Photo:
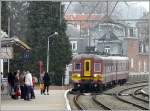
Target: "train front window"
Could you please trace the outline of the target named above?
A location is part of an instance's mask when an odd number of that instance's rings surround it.
[[[80,68],[81,64],[80,63],[76,63],[75,66],[75,70],[78,71],[79,71],[81,67]]]
[[[94,71],[96,72],[100,72],[101,70],[101,64],[99,63],[95,63],[94,66]]]
[[[89,62],[86,62],[86,71],[89,71]]]

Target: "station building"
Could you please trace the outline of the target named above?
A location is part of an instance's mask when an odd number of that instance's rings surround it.
[[[14,58],[14,52],[15,54],[14,50],[15,48],[19,48],[19,49],[24,51],[28,50],[32,50],[31,49],[26,43],[22,41],[17,37],[13,37],[9,38],[7,34],[3,31],[1,29],[1,33],[0,46],[1,44],[0,53],[0,72],[2,72],[3,74],[4,70],[4,62],[5,64],[7,61],[8,66],[7,64],[8,70],[4,72],[9,72],[9,68],[10,68],[9,64],[9,60]]]

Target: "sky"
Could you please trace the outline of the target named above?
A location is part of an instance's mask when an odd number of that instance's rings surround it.
[[[136,4],[139,6],[143,6],[148,12],[149,10],[149,2],[137,2]],[[133,4],[135,4],[134,2]],[[131,4],[132,4],[132,3],[131,2]]]

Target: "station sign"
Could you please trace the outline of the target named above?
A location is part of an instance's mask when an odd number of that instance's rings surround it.
[[[30,51],[26,51],[23,55],[23,59],[30,59],[31,57],[31,52]]]
[[[0,50],[0,59],[12,59],[14,57],[13,52],[14,54],[13,47],[2,47]]]

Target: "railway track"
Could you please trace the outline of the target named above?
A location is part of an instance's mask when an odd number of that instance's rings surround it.
[[[129,84],[127,85],[129,86],[123,85],[122,89],[119,88],[119,87],[112,92],[112,94],[108,92],[110,94],[105,93],[105,91],[100,93],[91,93],[90,96],[85,96],[84,93],[71,93],[73,97],[71,98],[73,98],[72,101],[73,99],[74,108],[80,110],[110,110],[117,109],[117,105],[116,107],[113,107],[117,104],[113,105],[111,105],[107,104],[107,102],[100,99],[101,97],[101,95],[108,95],[110,99],[110,96],[116,98],[116,100],[119,100],[118,103],[119,105],[119,101],[121,102],[121,101],[126,104],[126,106],[129,104],[133,105],[131,106],[134,110],[134,107],[137,111],[137,109],[148,110],[149,110],[147,106],[145,108],[144,106],[139,104],[139,100],[136,99],[133,100],[136,101],[138,102],[133,102],[132,99],[131,98],[134,97],[131,95],[135,95],[136,96],[138,91],[133,92],[133,90],[131,94],[130,90],[127,96],[125,96],[122,95],[127,94],[126,90],[127,91],[132,89],[136,90],[135,89],[137,90],[137,87],[140,91],[141,87],[147,86],[148,85],[144,83],[146,82],[144,81],[141,82],[137,82]],[[122,107],[124,110],[125,108],[126,107],[122,106],[120,107],[120,111]],[[128,99],[130,99],[129,98],[132,100],[128,100],[127,99],[126,101],[126,97],[129,97]],[[116,91],[118,91],[119,89],[120,91],[116,93]],[[123,104],[120,103],[120,105],[123,105]],[[128,108],[130,109],[130,105],[129,106]],[[104,97],[105,96],[102,96],[103,99]],[[147,101],[147,103],[145,102],[147,105],[148,103]],[[125,100],[124,98],[122,97],[125,97]],[[113,90],[112,88],[111,91]],[[109,101],[108,103],[110,103]]]
[[[122,97],[122,95],[125,95],[123,93],[129,90],[141,87],[148,86],[146,85],[139,85],[141,86],[137,86],[128,88],[122,90],[117,93],[115,94],[117,95],[115,95],[117,99],[124,102],[132,105],[139,108],[140,109],[145,110],[149,110],[149,108],[147,108],[141,105],[142,104],[137,104],[133,102],[127,100]]]
[[[80,110],[87,110],[87,108],[80,103],[79,100],[78,100],[81,95],[82,94],[77,94],[79,95],[75,95],[73,99],[73,100],[75,104],[79,111]]]
[[[133,91],[135,92],[131,94],[132,97],[136,99],[144,102],[149,104],[149,101],[143,98],[136,96],[143,93],[139,92],[143,89],[141,88],[137,89],[136,91]]]
[[[96,95],[95,94],[91,94],[91,103],[93,101],[95,104],[96,105],[98,106],[96,107],[95,108],[96,111],[99,106],[100,111],[101,110],[112,110],[110,108],[105,105],[101,102],[100,103],[97,99],[96,101]],[[79,95],[75,95],[73,101],[74,99],[74,102],[78,110],[88,110],[89,108],[85,106],[81,103],[79,99],[81,95],[80,93]]]
[[[146,80],[142,81],[136,81],[132,82],[128,82],[124,85],[131,85],[143,83],[148,83],[148,81]]]
[[[96,104],[100,105],[103,109],[104,110],[111,110],[111,108],[109,108],[109,107],[105,105],[101,102],[96,99],[96,95],[94,95],[93,94],[92,99]]]

